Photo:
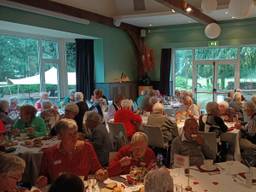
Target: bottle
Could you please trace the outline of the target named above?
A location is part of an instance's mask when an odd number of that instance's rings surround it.
[[[163,155],[162,154],[158,154],[157,157],[157,165],[159,168],[163,166]]]

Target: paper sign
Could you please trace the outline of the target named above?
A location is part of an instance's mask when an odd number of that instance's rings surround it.
[[[189,156],[183,156],[178,154],[174,154],[174,168],[189,168]]]

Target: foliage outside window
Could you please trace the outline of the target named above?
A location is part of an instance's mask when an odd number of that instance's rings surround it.
[[[195,51],[195,60],[220,60],[233,59],[237,59],[237,48],[196,48]]]
[[[68,80],[68,87],[69,91],[71,91],[75,90],[76,86],[74,83],[76,76],[76,44],[73,42],[67,42],[66,45],[66,58],[67,64]]]

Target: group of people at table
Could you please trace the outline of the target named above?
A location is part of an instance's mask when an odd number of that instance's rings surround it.
[[[164,104],[169,102],[160,95],[159,91],[153,90],[144,93],[136,100],[136,107],[132,101],[121,96],[115,97],[113,103],[109,105],[101,90],[96,89],[92,98],[92,106],[89,108],[81,92],[74,93],[68,98],[63,115],[59,115],[57,109],[49,100],[46,93],[42,93],[41,98],[34,106],[26,105],[19,107],[15,106],[19,116],[15,121],[8,116],[9,110],[9,103],[4,100],[0,101],[0,144],[4,146],[7,132],[10,138],[25,133],[32,137],[39,137],[49,135],[58,136],[60,143],[44,150],[42,159],[40,175],[36,180],[35,185],[40,189],[56,182],[62,173],[69,173],[61,179],[73,178],[74,175],[87,178],[89,174],[94,174],[97,180],[102,181],[109,177],[113,177],[129,173],[131,167],[144,167],[151,170],[145,180],[145,191],[152,191],[152,187],[146,187],[150,183],[154,183],[155,176],[167,173],[161,169],[155,169],[157,161],[155,153],[148,145],[149,141],[147,135],[140,131],[142,120],[140,113],[149,112],[147,124],[153,126],[160,127],[165,144],[171,148],[171,165],[175,154],[189,156],[190,165],[201,165],[206,158],[224,162],[228,145],[218,140],[218,154],[214,153],[205,142],[199,131],[216,133],[216,140],[228,130],[225,121],[236,121],[233,127],[241,130],[240,146],[242,150],[256,150],[256,120],[254,98],[250,101],[243,101],[241,92],[230,93],[226,101],[220,103],[210,102],[206,105],[207,114],[200,114],[200,109],[193,101],[191,94],[185,91],[176,91],[175,98],[181,105],[176,113],[176,120],[167,116],[164,112]],[[8,192],[17,190],[16,185],[21,179],[25,166],[25,162],[17,156],[5,153],[4,148],[0,148],[4,151],[0,155],[0,191]],[[115,123],[122,123],[125,129],[127,137],[130,143],[121,147],[109,163],[109,154],[112,149],[112,144],[105,122],[113,118]],[[183,119],[185,120],[182,133],[178,134],[177,122]],[[169,174],[165,177],[169,180],[169,185],[173,184]],[[248,119],[244,122],[243,113],[247,114]],[[165,192],[173,191],[171,186]],[[154,178],[151,182],[147,181]],[[155,186],[161,188],[161,185]]]

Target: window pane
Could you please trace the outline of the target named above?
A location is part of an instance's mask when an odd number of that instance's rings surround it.
[[[74,90],[75,90],[76,86],[76,44],[72,42],[68,42],[67,44],[66,42],[66,56],[67,64],[68,80],[68,87],[69,91]]]
[[[56,64],[51,63],[47,63],[46,65],[45,63],[45,82],[46,90],[49,94],[49,97],[58,99],[57,98],[58,96],[58,65]]]
[[[19,98],[21,103],[33,103],[34,99],[32,98],[38,97],[40,88],[40,82],[38,50],[38,41],[34,39],[28,38],[22,38],[14,36],[0,35],[0,97],[7,99],[11,96],[15,96]]]
[[[240,88],[246,90],[256,89],[256,80],[255,76],[256,66],[256,47],[243,47],[241,48],[240,69]]]
[[[218,60],[233,59],[237,59],[237,48],[199,48],[195,49],[195,59],[198,60]]]
[[[176,50],[175,55],[175,89],[188,90],[192,90],[192,50]]]
[[[59,57],[58,47],[58,43],[56,41],[44,40],[43,39],[42,44],[43,53],[42,55],[43,59],[58,59]]]
[[[217,89],[219,91],[223,91],[234,90],[234,81],[235,81],[234,77],[234,73],[235,67],[234,65],[222,64],[220,65],[218,65],[218,69]]]

